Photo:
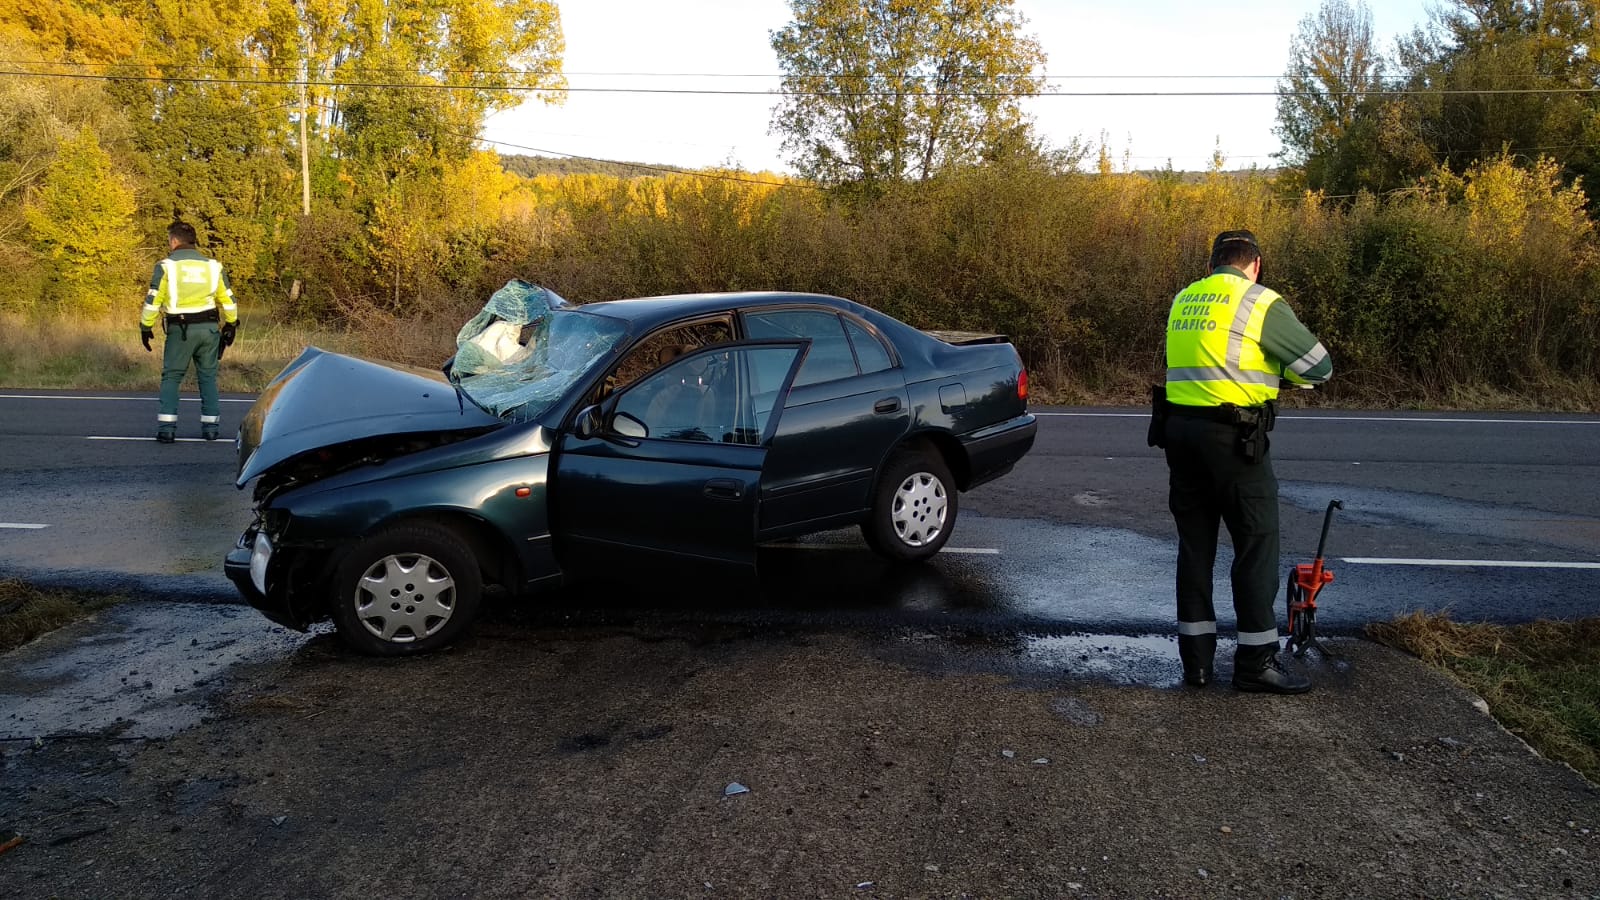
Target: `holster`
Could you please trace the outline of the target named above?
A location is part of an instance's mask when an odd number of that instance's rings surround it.
[[[1152,447],[1165,448],[1165,432],[1171,404],[1167,401],[1164,385],[1152,385],[1151,390],[1151,418],[1147,434],[1147,445]]]
[[[1265,458],[1270,446],[1268,434],[1275,426],[1277,411],[1277,402],[1269,400],[1262,407],[1229,407],[1232,411],[1236,433],[1235,446],[1236,453],[1248,463],[1256,463]]]

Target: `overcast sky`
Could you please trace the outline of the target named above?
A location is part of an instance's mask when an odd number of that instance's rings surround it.
[[[1104,138],[1120,163],[1126,155],[1133,168],[1205,168],[1219,143],[1230,168],[1273,165],[1275,103],[1270,94],[1286,64],[1289,44],[1302,19],[1316,10],[1321,0],[1179,2],[1175,0],[1017,0],[1016,5],[1047,55],[1046,72],[1059,94],[1024,101],[1040,135],[1054,148],[1078,138],[1098,144]],[[778,86],[779,69],[768,35],[788,23],[791,11],[786,0],[567,0],[560,4],[566,47],[564,65],[571,88],[657,88],[768,91]],[[731,163],[748,170],[788,171],[777,138],[767,133],[775,97],[572,92],[560,107],[533,102],[491,116],[483,133],[500,152],[566,154],[694,168]],[[1424,23],[1432,0],[1372,0],[1370,4],[1381,51],[1388,53],[1395,38]],[[1257,91],[1268,97],[1084,97],[1073,92]]]

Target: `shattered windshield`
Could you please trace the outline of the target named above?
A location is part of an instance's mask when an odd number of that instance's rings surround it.
[[[625,335],[628,327],[623,321],[586,313],[546,289],[515,279],[494,294],[485,308],[462,328],[457,337],[457,353],[448,367],[449,378],[476,404],[495,415],[515,421],[528,421],[541,415],[601,358],[610,352]]]

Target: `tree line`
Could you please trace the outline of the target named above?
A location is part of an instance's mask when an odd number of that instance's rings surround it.
[[[1374,47],[1364,6],[1331,0],[1299,27],[1278,95],[1284,167],[1273,171],[1183,173],[1120,171],[1104,148],[1050,146],[1034,133],[1019,101],[1046,88],[1043,53],[1009,0],[792,0],[793,22],[769,36],[785,77],[771,117],[797,177],[709,169],[695,174],[499,157],[474,141],[486,113],[533,96],[559,103],[563,86],[558,8],[548,0],[254,1],[70,0],[43,6],[0,0],[0,76],[0,312],[39,315],[132,315],[168,221],[181,216],[201,229],[203,247],[228,263],[247,315],[341,329],[429,320],[444,347],[457,324],[510,276],[537,281],[578,302],[684,291],[783,289],[846,295],[922,326],[1007,332],[1042,379],[1062,390],[1133,394],[1158,368],[1167,301],[1202,271],[1211,235],[1228,227],[1253,227],[1269,256],[1266,277],[1333,350],[1341,375],[1328,394],[1409,403],[1475,387],[1591,397],[1600,372],[1600,249],[1585,185],[1599,124],[1592,2],[1451,0],[1387,56]]]

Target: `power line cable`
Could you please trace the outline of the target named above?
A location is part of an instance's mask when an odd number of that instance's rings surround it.
[[[285,80],[102,74],[0,70],[0,76],[179,84],[278,87],[317,87],[357,89],[432,90],[526,93],[578,93],[711,96],[820,97],[935,97],[946,95],[931,91],[837,90],[817,91],[617,87],[553,87],[533,85],[465,84],[426,82],[347,81],[294,78]],[[961,96],[982,99],[1023,98],[1202,98],[1305,96],[1319,97],[1352,96],[1364,97],[1600,94],[1600,86],[1569,87],[1470,89],[1376,89],[1369,90],[1263,91],[960,91]]]
[[[921,80],[946,77],[937,73],[895,72],[875,72],[865,76],[847,72],[800,74],[773,72],[756,73],[720,72],[607,71],[571,71],[553,69],[437,69],[435,75],[514,75],[596,77],[704,78],[824,79],[854,77],[904,78]],[[1146,80],[1200,79],[1207,80],[1272,80],[1291,77],[1289,73],[1273,74],[1243,74],[1231,73],[1188,74],[1090,73],[1057,74],[1024,72],[1010,72],[973,76],[954,76],[961,81],[1000,79],[1040,79],[1048,81],[1137,79]],[[147,63],[130,58],[116,63],[29,59],[0,59],[0,65],[17,66],[46,66],[80,68],[103,68],[118,65],[150,66],[171,70],[198,71],[300,72],[304,65],[276,65],[264,63]],[[413,73],[414,69],[395,67],[363,68],[370,74],[397,73]]]

